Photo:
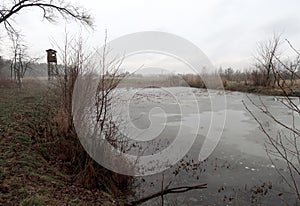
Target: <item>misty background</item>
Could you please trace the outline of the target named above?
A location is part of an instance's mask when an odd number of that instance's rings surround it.
[[[29,55],[37,57],[41,57],[40,63],[46,63],[46,49],[51,48],[58,49],[54,43],[59,44],[63,44],[65,31],[71,34],[80,34],[84,37],[86,44],[93,48],[98,48],[104,44],[105,29],[108,33],[108,41],[130,33],[144,31],[159,31],[172,33],[182,37],[192,42],[200,48],[208,57],[217,68],[221,67],[226,68],[230,67],[236,70],[241,70],[251,66],[258,42],[271,38],[274,33],[282,35],[282,39],[288,38],[291,43],[297,48],[299,48],[300,38],[298,38],[300,30],[300,17],[298,8],[300,8],[300,1],[296,0],[290,0],[286,1],[278,0],[266,0],[262,1],[258,0],[249,1],[231,0],[219,0],[203,1],[191,0],[187,1],[171,0],[158,1],[134,0],[125,1],[119,0],[102,1],[90,0],[80,1],[76,3],[88,9],[91,14],[95,19],[95,29],[84,28],[73,22],[67,22],[63,19],[56,24],[52,24],[42,19],[42,11],[32,8],[21,11],[22,15],[15,15],[15,27],[21,31],[29,48]],[[1,28],[0,36],[5,44],[1,45],[0,55],[6,58],[10,59],[10,44],[9,40],[5,38],[5,30]],[[283,53],[288,54],[285,50]]]

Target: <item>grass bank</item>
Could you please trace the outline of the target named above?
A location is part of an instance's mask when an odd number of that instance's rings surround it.
[[[233,91],[237,91],[247,93],[251,93],[267,95],[276,96],[284,96],[286,91],[286,95],[287,94],[291,96],[299,96],[300,92],[300,85],[297,81],[297,83],[293,88],[293,92],[288,88],[285,89],[285,92],[280,88],[275,86],[276,87],[265,87],[261,86],[245,85],[244,82],[228,81],[227,82],[224,86],[225,90]]]
[[[48,103],[54,100],[48,94],[48,89],[44,84],[36,85],[26,87],[20,90],[12,88],[0,88],[0,205],[105,205],[122,205],[122,200],[115,197],[107,190],[97,188],[93,189],[88,189],[74,180],[74,174],[70,169],[70,162],[64,162],[53,150],[56,145],[60,145],[59,138],[51,141],[46,137],[49,133],[54,134],[60,134],[56,129],[55,125],[51,123],[53,116]],[[113,182],[108,183],[113,185]]]

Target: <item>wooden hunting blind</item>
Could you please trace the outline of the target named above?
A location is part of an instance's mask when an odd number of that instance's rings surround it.
[[[47,62],[50,63],[50,62],[57,63],[56,52],[56,51],[52,49],[48,49],[47,51],[46,49],[47,55]]]
[[[57,62],[56,51],[52,49],[48,49],[47,51],[46,49],[47,55],[48,71],[48,80],[52,79],[55,75],[58,75],[57,64]]]

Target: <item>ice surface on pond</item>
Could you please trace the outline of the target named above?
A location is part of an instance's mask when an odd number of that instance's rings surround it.
[[[155,137],[172,140],[173,136],[179,131],[175,128],[181,127],[185,128],[183,135],[183,141],[196,134],[198,140],[195,141],[195,145],[191,148],[189,159],[193,158],[193,154],[198,154],[203,140],[211,126],[213,133],[222,130],[222,135],[217,147],[209,158],[207,163],[207,168],[199,174],[199,180],[210,185],[209,189],[199,192],[196,191],[182,196],[182,201],[186,201],[190,203],[189,205],[210,204],[211,202],[208,197],[215,197],[219,195],[217,191],[220,184],[227,184],[227,187],[236,188],[238,187],[243,188],[247,185],[259,184],[263,181],[278,181],[278,176],[274,164],[271,164],[265,149],[266,137],[259,128],[259,126],[242,104],[242,100],[261,119],[264,126],[271,135],[275,135],[280,127],[273,122],[266,118],[251,105],[245,94],[234,92],[225,92],[226,98],[226,110],[223,106],[224,102],[220,98],[224,93],[217,91],[212,91],[210,95],[202,89],[180,88],[172,88],[177,99],[162,88],[131,89],[126,91],[121,88],[118,92],[118,101],[123,102],[116,110],[121,114],[124,110],[129,112],[130,116],[126,116],[132,120],[132,126],[142,130],[151,128],[154,132],[150,134],[144,133],[145,134],[135,133],[144,141],[157,139]],[[263,96],[260,97],[270,110],[279,120],[287,123],[291,123],[290,111],[285,108],[281,102],[275,101],[273,97]],[[214,125],[210,125],[212,114],[216,117],[220,117],[226,113],[226,118],[225,125],[217,121]],[[196,180],[186,176],[177,176],[176,181],[184,183],[194,184]],[[150,182],[154,182],[161,179],[160,173],[156,176],[151,176],[146,179]],[[259,103],[257,96],[249,94],[249,98]],[[211,99],[217,100],[215,105],[213,109],[211,109]],[[298,114],[294,119],[300,126],[300,119]],[[129,133],[138,131],[126,126]],[[165,178],[172,177],[172,172],[167,172]],[[145,190],[151,193],[152,189],[145,186]],[[127,97],[131,98],[129,105]],[[221,203],[223,204],[222,198],[220,197]],[[277,159],[275,163],[280,163]],[[249,201],[245,199],[245,204]],[[160,185],[159,181],[155,184]],[[161,131],[162,135],[158,135]],[[223,163],[215,163],[219,161]],[[268,201],[272,202],[272,198]]]

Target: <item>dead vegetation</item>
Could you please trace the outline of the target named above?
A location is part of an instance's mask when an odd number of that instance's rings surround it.
[[[9,80],[1,81],[3,87],[1,97],[1,126],[0,130],[1,136],[1,175],[1,193],[0,202],[4,204],[40,205],[85,204],[106,205],[104,204],[122,205],[126,194],[130,192],[130,184],[133,178],[114,173],[96,163],[86,152],[80,143],[73,124],[72,107],[72,98],[75,81],[78,75],[82,73],[87,65],[89,55],[85,56],[81,41],[75,38],[70,38],[63,49],[64,53],[64,64],[58,77],[49,84],[45,82],[24,81],[23,89],[15,89],[16,84]],[[99,83],[99,92],[98,104],[104,106],[99,114],[101,118],[101,124],[106,124],[109,119],[104,112],[110,103],[107,92],[114,88],[117,83],[116,79],[100,76]],[[113,136],[114,129],[108,135]]]
[[[271,79],[264,80],[273,87],[277,83],[277,88],[281,91],[282,97],[277,100],[282,105],[285,110],[290,112],[290,121],[284,121],[279,115],[272,112],[270,107],[259,97],[256,99],[247,98],[251,101],[249,104],[244,103],[244,105],[247,110],[252,116],[258,124],[261,130],[267,138],[266,144],[265,146],[267,154],[272,164],[276,165],[276,170],[286,185],[290,188],[290,192],[295,195],[298,201],[300,201],[300,184],[299,180],[300,176],[300,148],[299,140],[300,134],[299,125],[297,124],[300,113],[299,107],[300,99],[300,94],[298,85],[296,84],[299,80],[299,76],[297,72],[299,68],[299,59],[300,53],[286,40],[289,45],[295,53],[296,57],[294,61],[284,63],[284,62],[276,52],[279,39],[274,37],[274,40],[265,45],[262,55],[264,61],[258,61],[258,66],[264,68],[266,67],[266,61],[268,66],[268,67],[272,73]],[[256,113],[257,111],[270,121],[276,125],[275,131],[271,131],[262,123],[263,119]],[[285,166],[284,169],[286,173],[281,170],[276,160],[279,159],[283,161]],[[298,97],[295,102],[291,97],[291,95]],[[284,74],[288,74],[289,79],[288,80]],[[284,191],[279,195],[283,195]]]
[[[100,129],[104,131],[104,126],[109,126],[109,131],[106,135],[106,138],[114,138],[115,130],[116,130],[115,125],[111,124],[111,117],[106,114],[112,100],[110,98],[109,93],[114,89],[118,82],[118,67],[105,67],[107,66],[104,61],[100,67],[95,67],[95,63],[91,59],[91,55],[84,50],[82,39],[78,38],[69,38],[66,36],[65,46],[61,49],[63,65],[60,69],[59,75],[52,83],[52,88],[53,94],[57,97],[59,108],[54,118],[55,122],[58,126],[58,130],[60,135],[59,145],[56,144],[54,149],[57,153],[57,155],[61,155],[62,161],[67,162],[74,173],[74,181],[88,188],[98,188],[112,195],[117,199],[125,195],[129,190],[130,183],[133,178],[117,174],[110,171],[95,162],[87,153],[80,143],[75,130],[73,119],[74,111],[72,102],[74,85],[78,77],[82,75],[92,77],[87,69],[92,67],[96,69],[100,74],[99,78],[94,80],[98,83],[97,95],[98,93],[100,95],[95,97],[98,110],[97,114],[101,128]],[[107,72],[111,73],[109,77],[105,75]],[[89,79],[92,81],[95,79]]]
[[[63,139],[59,137],[59,125],[55,126],[55,120],[52,120],[57,111],[53,108],[54,100],[45,94],[47,87],[44,87],[40,84],[29,83],[35,87],[26,87],[21,90],[15,89],[0,89],[1,98],[0,101],[0,132],[1,136],[0,145],[0,192],[0,204],[7,205],[63,205],[94,204],[98,202],[100,204],[113,204],[116,200],[109,194],[97,189],[89,189],[85,188],[73,181],[74,174],[68,165],[70,163],[65,161],[52,149],[60,145],[59,141]],[[63,151],[68,151],[66,146]],[[66,153],[60,151],[60,155]]]

